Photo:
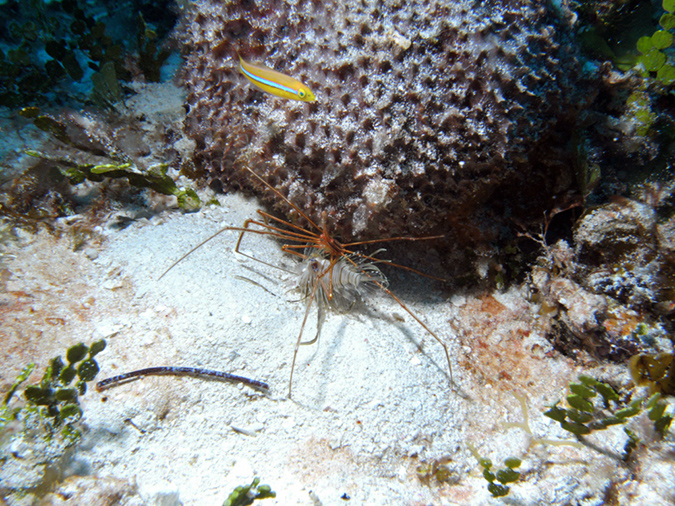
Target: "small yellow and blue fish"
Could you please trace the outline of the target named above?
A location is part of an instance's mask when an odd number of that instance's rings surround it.
[[[263,91],[282,98],[308,102],[312,102],[316,100],[315,96],[309,88],[299,81],[289,76],[271,69],[262,65],[253,64],[246,61],[239,55],[240,65],[240,70],[249,81],[255,86]]]

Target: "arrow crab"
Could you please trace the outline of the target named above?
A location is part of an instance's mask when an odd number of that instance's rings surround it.
[[[342,243],[330,234],[325,212],[320,226],[314,222],[298,207],[260,176],[246,167],[247,172],[270,192],[293,208],[308,224],[306,228],[290,222],[262,210],[257,211],[258,217],[246,220],[241,227],[224,227],[197,245],[177,260],[161,275],[160,279],[190,254],[225,231],[240,231],[234,252],[276,269],[287,270],[241,251],[240,247],[245,234],[257,234],[274,238],[282,242],[281,250],[299,260],[294,273],[295,287],[306,302],[305,312],[294,350],[288,389],[288,398],[292,396],[293,374],[300,345],[308,345],[317,342],[327,309],[341,313],[350,310],[355,303],[379,288],[390,297],[442,346],[447,362],[450,382],[452,383],[452,369],[448,347],[438,335],[434,332],[389,289],[387,279],[377,266],[378,263],[400,268],[432,279],[443,280],[414,269],[374,257],[380,250],[371,255],[358,252],[353,248],[379,243],[397,241],[415,241],[439,239],[444,236],[410,237],[399,237]],[[317,306],[318,317],[316,337],[308,341],[301,340],[313,303]]]

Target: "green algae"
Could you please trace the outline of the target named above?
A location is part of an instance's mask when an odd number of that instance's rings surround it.
[[[543,414],[559,423],[562,428],[571,433],[581,440],[583,436],[588,435],[595,431],[606,429],[611,426],[625,424],[630,419],[646,411],[650,420],[654,422],[655,429],[663,438],[672,421],[672,417],[664,412],[666,407],[660,397],[660,393],[655,394],[648,398],[638,397],[629,401],[625,397],[621,396],[609,385],[589,376],[581,375],[578,383],[570,383],[569,388],[573,393],[566,397],[568,408],[559,407],[557,402],[547,410]]]
[[[482,474],[485,479],[488,483],[487,488],[493,497],[504,497],[510,493],[510,484],[516,483],[521,478],[521,473],[515,470],[522,464],[521,459],[514,457],[509,457],[504,460],[504,467],[493,471],[493,464],[491,460],[480,455],[473,445],[469,443],[467,446],[480,465],[483,469]]]
[[[223,504],[223,506],[250,506],[256,499],[275,498],[277,494],[271,490],[270,486],[266,485],[259,485],[260,479],[256,476],[250,485],[244,485],[236,487],[232,493],[228,497]]]

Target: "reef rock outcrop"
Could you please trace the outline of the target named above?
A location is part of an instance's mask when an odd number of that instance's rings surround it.
[[[395,0],[329,1],[239,1],[201,0],[184,13],[182,35],[188,58],[184,75],[188,93],[187,134],[197,142],[196,162],[210,184],[218,188],[243,187],[264,189],[241,168],[248,167],[260,174],[318,224],[327,215],[329,228],[344,239],[446,233],[453,243],[468,244],[498,239],[504,224],[540,217],[553,204],[551,199],[577,185],[569,147],[578,114],[593,101],[596,75],[579,59],[567,13],[538,0],[431,0],[404,2]],[[312,89],[318,101],[311,103],[284,100],[254,89],[239,72],[237,54],[299,79]],[[280,211],[292,217],[296,212],[268,191]]]

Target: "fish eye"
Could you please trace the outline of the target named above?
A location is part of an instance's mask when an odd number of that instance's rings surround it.
[[[304,90],[300,89],[298,92],[298,95],[302,98],[304,98],[306,94]]]

